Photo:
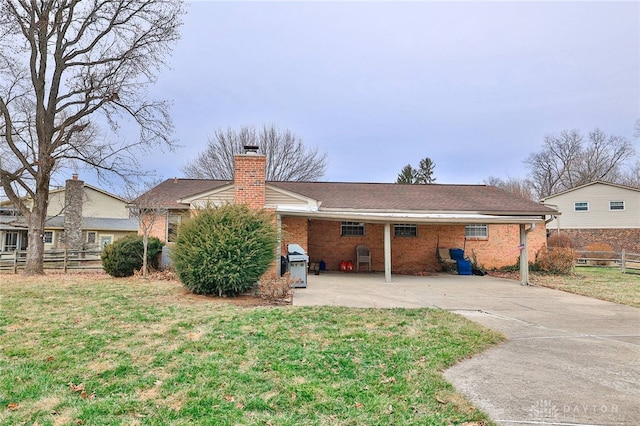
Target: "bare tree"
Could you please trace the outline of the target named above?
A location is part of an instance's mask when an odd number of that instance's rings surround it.
[[[264,125],[258,130],[254,127],[244,126],[237,130],[230,128],[226,130],[220,129],[216,130],[213,137],[209,139],[207,148],[182,169],[186,176],[191,178],[233,180],[234,155],[243,152],[244,145],[254,145],[259,147],[260,152],[266,156],[266,179],[273,181],[314,181],[319,179],[324,175],[326,168],[326,154],[320,154],[317,149],[310,149],[306,147],[301,139],[288,129],[282,130],[277,128],[273,125]]]
[[[529,180],[509,177],[505,179],[497,177],[491,176],[483,181],[485,184],[497,187],[523,198],[534,200],[535,197],[532,184]]]
[[[150,236],[155,227],[160,225],[162,220],[167,218],[168,210],[160,197],[154,195],[149,190],[153,187],[157,186],[159,182],[144,184],[141,188],[135,188],[131,187],[127,188],[125,198],[128,202],[130,216],[137,218],[139,229],[139,233],[142,233],[143,243],[143,259],[142,272],[145,279],[148,275],[148,244]]]
[[[529,179],[533,186],[536,196],[540,198],[581,185],[594,181],[600,180],[618,183],[621,179],[622,169],[635,153],[633,146],[628,140],[620,136],[608,135],[596,128],[585,138],[579,130],[562,131],[559,136],[549,135],[545,137],[542,150],[536,153],[532,153],[525,161],[529,169]]]
[[[140,174],[136,155],[157,146],[172,147],[172,128],[167,102],[148,100],[146,92],[178,37],[183,7],[182,0],[87,0],[4,0],[0,5],[0,132],[3,142],[0,146],[0,182],[6,195],[27,219],[29,236],[25,274],[43,274],[43,233],[51,178],[62,167],[86,166],[95,169],[102,177],[105,173],[127,178]],[[140,136],[134,141],[119,139],[117,130],[124,120],[137,124]],[[24,193],[34,201],[30,211],[19,197]]]

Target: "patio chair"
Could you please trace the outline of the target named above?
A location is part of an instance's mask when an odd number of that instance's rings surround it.
[[[450,251],[448,248],[437,248],[436,254],[438,262],[442,265],[442,269],[445,271],[451,271],[455,269],[457,264],[456,260],[452,259]]]
[[[359,272],[360,263],[364,263],[368,264],[368,271],[371,272],[371,257],[369,248],[365,245],[356,245],[356,271]]]

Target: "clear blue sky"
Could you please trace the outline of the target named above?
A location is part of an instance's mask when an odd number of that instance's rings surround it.
[[[436,183],[480,183],[489,176],[522,177],[526,172],[523,161],[529,153],[539,150],[545,134],[576,128],[586,132],[595,128],[633,140],[633,124],[640,116],[640,2],[590,1],[522,1],[296,2],[201,1],[189,3],[181,39],[170,61],[172,69],[161,73],[151,95],[173,101],[172,113],[180,148],[170,155],[160,153],[145,160],[144,167],[156,170],[160,178],[182,176],[181,167],[204,148],[214,129],[268,123],[294,131],[308,145],[328,154],[328,170],[323,180],[394,182],[402,166],[428,156],[435,162]]]

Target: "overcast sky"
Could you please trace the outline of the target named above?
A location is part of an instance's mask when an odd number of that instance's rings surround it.
[[[436,183],[480,183],[488,177],[522,177],[527,173],[523,161],[530,152],[539,151],[544,135],[576,128],[587,132],[596,128],[632,139],[634,122],[640,117],[640,2],[492,1],[457,2],[431,1],[286,2],[200,1],[189,3],[180,41],[175,47],[170,69],[161,73],[151,95],[173,101],[172,114],[180,147],[174,154],[161,153],[145,160],[144,166],[156,170],[160,178],[182,176],[181,167],[203,149],[215,129],[269,123],[294,131],[306,144],[328,154],[328,170],[322,180],[343,181],[394,182],[404,164],[418,165],[420,158],[429,157],[435,162]]]

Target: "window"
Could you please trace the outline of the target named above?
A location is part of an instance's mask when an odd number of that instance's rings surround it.
[[[589,203],[587,202],[575,202],[574,205],[574,211],[577,212],[584,212],[589,211]]]
[[[361,236],[365,235],[364,228],[364,223],[360,222],[342,222],[341,227],[341,236]]]
[[[45,244],[52,244],[53,242],[53,231],[45,231],[43,235],[43,240]]]
[[[86,240],[87,244],[95,244],[97,239],[97,232],[93,231],[89,231],[88,233],[87,231],[87,236]]]
[[[167,242],[174,242],[177,240],[179,227],[183,219],[184,214],[175,213],[171,213],[168,215],[167,226]]]
[[[9,251],[13,251],[17,249],[18,247],[18,232],[6,232],[5,235],[4,245],[4,249],[2,249],[6,252]]]
[[[618,210],[616,211],[624,210],[625,208],[624,201],[610,201],[609,204],[609,209],[613,211]]]
[[[472,224],[465,226],[465,238],[488,238],[488,226],[485,224]]]
[[[394,224],[394,236],[399,237],[417,237],[417,225],[409,224]]]
[[[111,235],[101,235],[100,240],[100,245],[101,249],[104,249],[105,247],[113,242],[113,236]]]

